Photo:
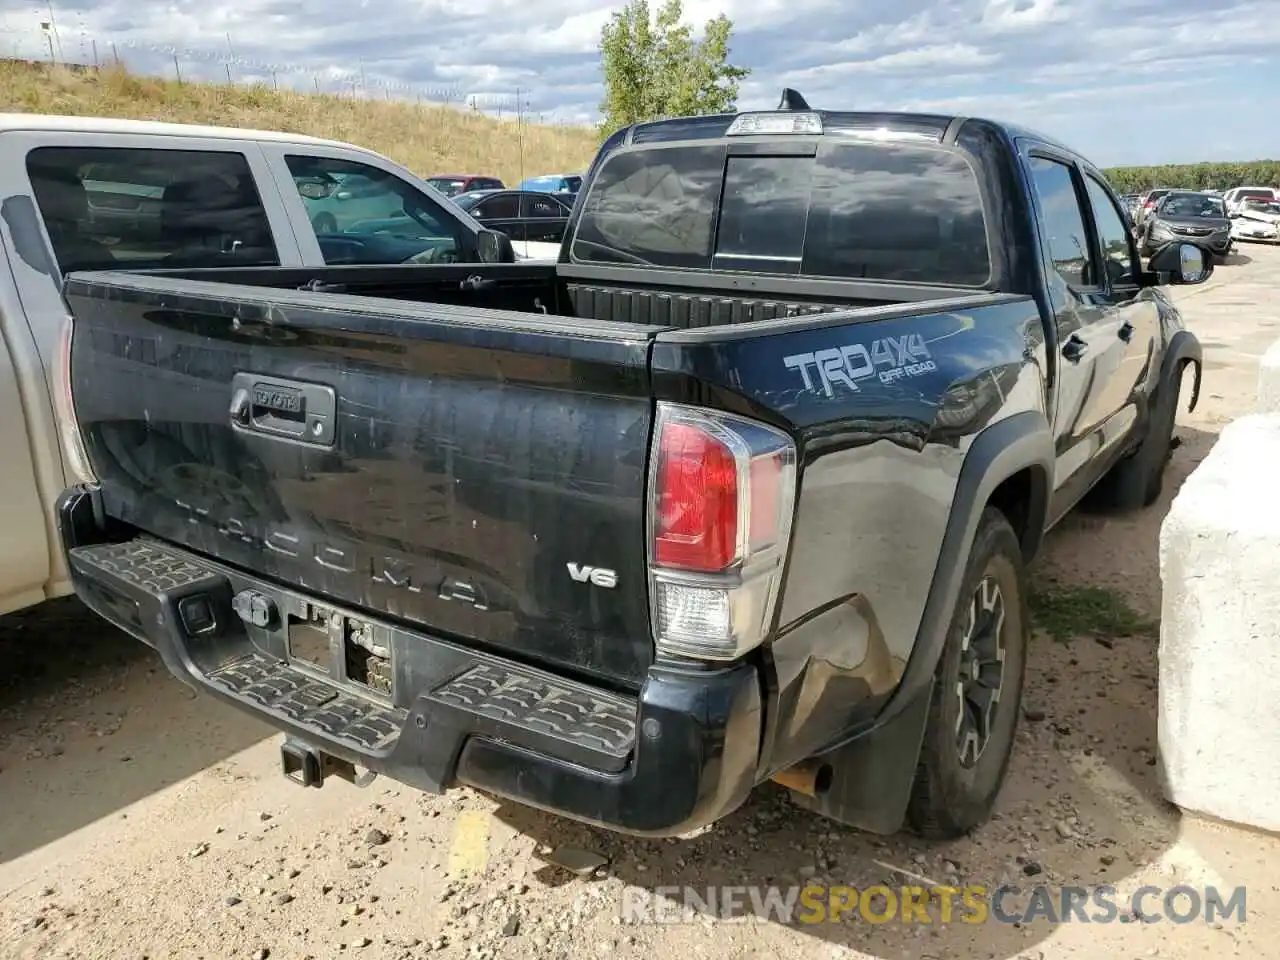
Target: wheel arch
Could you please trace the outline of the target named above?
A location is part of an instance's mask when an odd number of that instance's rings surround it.
[[[833,769],[830,789],[819,797],[793,793],[794,803],[872,833],[892,834],[902,827],[913,789],[938,667],[966,573],[967,561],[984,511],[993,506],[1018,518],[1009,520],[1017,532],[1024,557],[1038,549],[1046,525],[1053,464],[1053,439],[1043,412],[1026,410],[986,427],[974,440],[961,467],[951,511],[913,648],[898,686],[870,728],[821,757]]]

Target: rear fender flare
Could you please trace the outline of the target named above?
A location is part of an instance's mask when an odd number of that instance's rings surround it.
[[[912,651],[898,687],[877,718],[877,728],[895,717],[931,688],[959,596],[965,566],[983,509],[1001,483],[1023,470],[1031,468],[1033,481],[1023,546],[1025,555],[1033,557],[1042,541],[1047,520],[1055,457],[1051,431],[1042,411],[1025,411],[1006,418],[984,429],[973,441],[960,471],[950,515]]]

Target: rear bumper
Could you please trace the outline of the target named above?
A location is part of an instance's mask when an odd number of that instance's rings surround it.
[[[156,649],[171,673],[192,686],[263,719],[310,749],[434,793],[462,783],[525,804],[626,833],[655,836],[676,835],[715,821],[742,804],[754,784],[762,725],[760,682],[755,669],[746,665],[708,672],[654,666],[637,697],[628,697],[360,615],[149,538],[101,544],[91,493],[74,487],[58,503],[59,526],[76,593],[94,612]],[[389,650],[393,695],[385,697],[342,678],[296,666],[286,656],[289,618],[309,619],[317,609],[352,616]]]

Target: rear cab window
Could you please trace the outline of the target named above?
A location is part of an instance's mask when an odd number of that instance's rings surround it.
[[[247,159],[241,153],[140,148],[43,146],[27,152],[26,172],[61,272],[91,269],[141,269],[216,266],[276,266],[280,261],[267,215]]]
[[[923,144],[822,142],[814,156],[733,155],[724,143],[651,147],[616,153],[605,162],[589,191],[571,249],[574,261],[710,271],[743,271],[825,278],[934,283],[979,288],[990,281],[991,261],[981,191],[973,168],[958,150]]]

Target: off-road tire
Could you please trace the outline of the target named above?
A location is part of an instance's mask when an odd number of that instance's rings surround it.
[[[1164,478],[1173,448],[1173,441],[1182,375],[1181,365],[1168,382],[1161,386],[1152,400],[1152,412],[1144,437],[1136,451],[1117,462],[1098,484],[1091,499],[1105,508],[1118,511],[1137,510],[1154,504],[1162,494]],[[1172,389],[1172,395],[1166,403],[1163,392]]]
[[[968,558],[961,588],[938,667],[916,774],[907,811],[907,823],[915,832],[928,839],[945,840],[962,836],[985,821],[989,816],[1006,775],[1013,748],[1022,696],[1029,636],[1024,562],[1018,537],[1003,512],[989,507],[983,511]],[[993,578],[1003,599],[1003,673],[997,707],[992,713],[989,736],[975,763],[965,766],[958,743],[959,718],[963,709],[958,692],[972,605],[981,585]]]

